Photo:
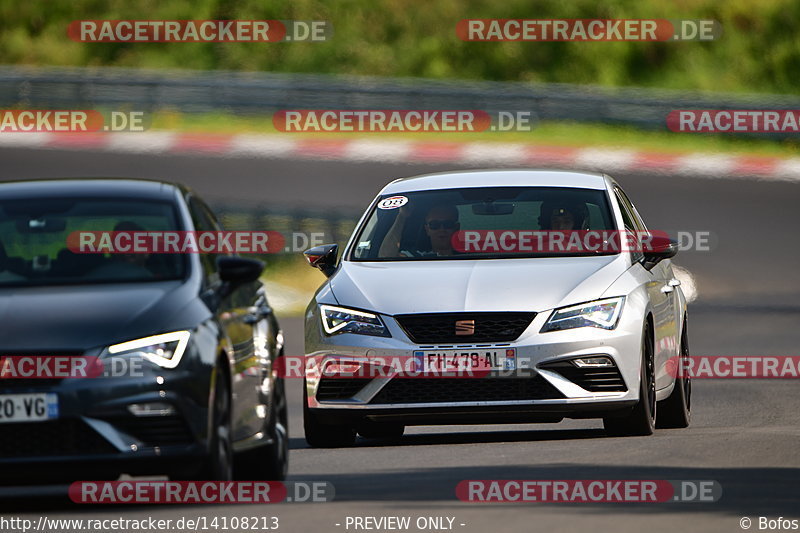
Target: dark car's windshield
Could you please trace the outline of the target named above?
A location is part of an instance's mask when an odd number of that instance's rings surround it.
[[[78,232],[106,232],[134,229],[138,231],[163,231],[179,229],[173,205],[162,202],[98,198],[88,199],[49,198],[0,200],[0,286],[41,285],[129,282],[143,282],[183,278],[186,267],[184,257],[174,254],[75,253],[68,243],[68,238]]]
[[[560,187],[486,187],[420,191],[381,197],[361,228],[350,255],[350,260],[361,261],[504,258],[511,257],[538,257],[552,255],[594,255],[613,252],[585,248],[567,249],[552,246],[554,233],[563,241],[564,233],[577,237],[616,229],[604,190]]]

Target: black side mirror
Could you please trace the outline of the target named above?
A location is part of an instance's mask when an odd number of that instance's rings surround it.
[[[310,266],[320,269],[329,278],[336,270],[338,251],[338,244],[325,244],[306,250],[304,255]]]
[[[236,284],[242,284],[252,282],[258,280],[265,266],[262,261],[254,259],[232,256],[217,257],[217,265],[220,278],[222,281],[229,282]]]
[[[661,261],[675,256],[677,254],[679,245],[677,241],[673,240],[666,236],[656,235],[650,234],[647,239],[642,239],[642,249],[644,256],[644,260],[643,265],[645,269],[650,270]]]

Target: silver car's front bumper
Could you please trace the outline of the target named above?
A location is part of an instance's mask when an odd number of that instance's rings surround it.
[[[392,337],[378,337],[350,334],[328,336],[322,331],[317,308],[312,303],[306,316],[306,357],[313,359],[318,368],[325,368],[329,361],[369,363],[406,359],[418,350],[464,349],[469,350],[515,349],[517,371],[482,377],[460,379],[505,380],[535,380],[544,391],[529,395],[534,399],[490,400],[478,398],[469,401],[461,393],[458,402],[439,397],[432,401],[403,401],[395,392],[388,403],[386,391],[395,380],[432,379],[427,390],[446,378],[419,378],[382,375],[364,380],[352,387],[353,394],[333,399],[317,397],[322,380],[341,378],[319,377],[318,373],[307,374],[306,384],[309,408],[318,416],[327,420],[392,419],[408,424],[482,423],[524,421],[547,421],[565,418],[596,418],[628,410],[638,401],[642,342],[641,314],[632,312],[623,313],[616,328],[612,330],[587,327],[570,330],[540,333],[551,312],[539,313],[516,341],[507,343],[424,345],[414,344],[395,320],[389,316],[381,315]],[[614,392],[590,391],[564,377],[563,373],[542,367],[552,363],[590,355],[603,355],[613,359],[624,387]],[[520,385],[521,381],[505,381],[512,386]]]

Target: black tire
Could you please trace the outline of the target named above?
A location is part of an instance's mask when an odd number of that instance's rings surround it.
[[[609,417],[602,419],[607,434],[614,436],[646,436],[654,434],[657,406],[655,390],[654,347],[653,335],[648,324],[643,331],[642,352],[642,361],[640,374],[639,401],[628,415],[620,417]]]
[[[405,428],[403,424],[387,422],[376,422],[367,420],[361,423],[357,429],[357,433],[362,437],[368,439],[388,440],[390,441],[399,440],[403,435]]]
[[[355,429],[349,426],[338,424],[327,424],[319,421],[318,417],[308,408],[308,399],[305,379],[303,385],[303,411],[305,438],[309,446],[316,448],[326,448],[347,447],[351,446],[355,443],[356,433]]]
[[[687,368],[686,363],[689,357],[688,330],[687,332],[688,322],[684,321],[683,330],[680,343],[680,360],[674,388],[669,397],[658,404],[658,415],[657,428],[685,428],[689,426],[691,421],[691,379],[687,372],[681,370]]]
[[[256,480],[283,481],[287,477],[289,458],[288,416],[288,409],[283,378],[276,378],[274,384],[274,393],[267,432],[272,442],[268,445],[238,453],[235,459],[235,478],[241,480]]]
[[[210,439],[208,458],[196,473],[189,476],[190,479],[199,480],[228,481],[233,479],[233,455],[231,417],[231,397],[229,385],[226,374],[219,369],[216,369],[212,378],[214,382],[213,395],[211,409],[211,426],[209,427]],[[228,362],[220,362],[221,365]]]

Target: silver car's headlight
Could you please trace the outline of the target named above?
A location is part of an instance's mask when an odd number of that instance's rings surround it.
[[[332,335],[343,333],[351,333],[365,335],[388,337],[391,336],[387,329],[379,317],[375,314],[347,308],[327,305],[320,305],[321,317],[325,334]]]
[[[615,329],[624,303],[624,296],[606,299],[598,300],[555,310],[542,328],[541,332],[557,331],[583,327],[594,327],[606,329]]]
[[[190,331],[177,331],[168,333],[151,336],[112,345],[107,348],[107,354],[115,356],[137,356],[150,361],[164,368],[175,368],[179,363],[187,347],[190,335]]]

